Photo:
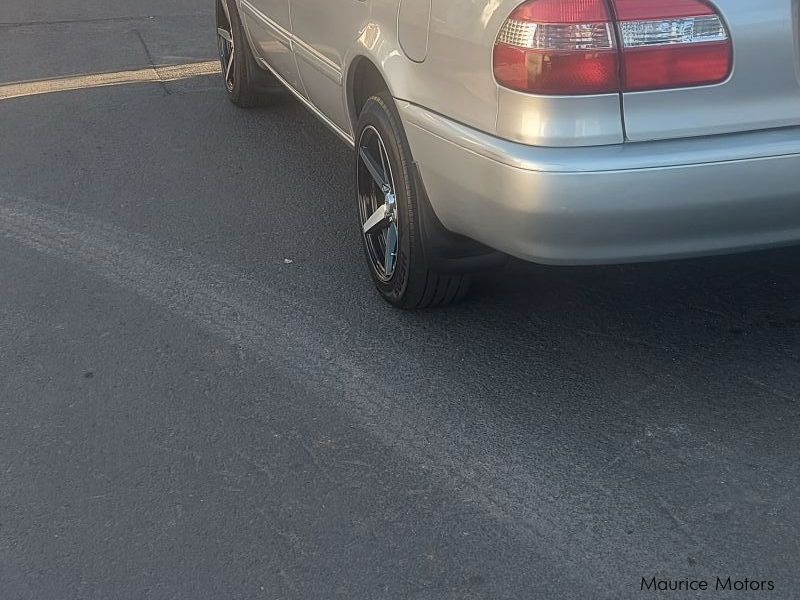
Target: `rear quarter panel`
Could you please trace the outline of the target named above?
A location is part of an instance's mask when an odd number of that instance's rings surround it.
[[[438,112],[483,131],[494,132],[496,127],[497,103],[497,88],[491,71],[491,49],[500,25],[493,32],[495,12],[500,4],[514,5],[516,1],[480,0],[432,0],[429,37],[425,56],[407,56],[403,50],[397,35],[399,0],[372,0],[372,23],[363,31],[354,54],[363,54],[378,64],[394,96]]]
[[[493,75],[492,57],[495,40],[504,22],[522,0],[431,0],[427,54],[421,62],[419,56],[407,57],[396,37],[399,0],[373,0],[373,34],[363,36],[373,43],[363,43],[358,51],[375,58],[383,72],[395,97],[412,103],[484,132],[517,142],[541,146],[582,146],[620,143],[624,140],[619,94],[573,97],[537,96],[515,92],[498,86]]]

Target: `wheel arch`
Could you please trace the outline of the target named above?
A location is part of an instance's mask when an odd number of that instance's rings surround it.
[[[354,143],[358,143],[356,129],[362,108],[370,96],[386,90],[393,99],[413,100],[412,69],[420,69],[421,65],[411,63],[399,52],[388,53],[381,61],[369,51],[371,44],[359,45],[359,50],[348,63],[348,67],[344,79],[345,99],[354,137]],[[412,157],[412,174],[418,186],[420,208],[424,213],[423,226],[421,231],[423,251],[434,268],[441,273],[465,273],[494,268],[506,262],[505,256],[470,239],[454,234],[446,229],[438,218],[428,197],[418,166]],[[387,47],[376,43],[376,48]]]
[[[363,107],[370,96],[387,90],[394,97],[392,90],[385,76],[371,58],[363,54],[357,54],[350,62],[345,81],[347,111],[354,131]]]

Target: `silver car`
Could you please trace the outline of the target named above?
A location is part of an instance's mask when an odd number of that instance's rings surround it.
[[[733,252],[795,243],[800,240],[800,0],[440,0],[217,0],[217,31],[225,84],[230,100],[242,107],[268,102],[278,87],[286,87],[356,152],[357,211],[368,266],[379,292],[393,305],[410,308],[445,305],[464,296],[472,273],[500,264],[507,255],[541,263],[570,265],[620,263]]]

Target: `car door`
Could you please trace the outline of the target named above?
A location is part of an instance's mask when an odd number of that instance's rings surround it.
[[[294,38],[294,48],[300,77],[309,98],[319,110],[345,132],[351,132],[343,88],[343,75],[348,49],[352,48],[369,16],[369,2],[365,0],[290,0]]]
[[[303,89],[292,50],[292,40],[289,0],[239,0],[243,21],[253,43],[256,54],[267,62],[272,69],[298,92],[303,93]]]

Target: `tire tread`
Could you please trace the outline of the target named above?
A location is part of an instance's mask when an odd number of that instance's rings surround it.
[[[428,270],[426,274],[426,285],[414,307],[418,309],[442,307],[457,302],[462,299],[468,290],[470,282],[470,275],[451,275],[439,274],[432,271]]]

